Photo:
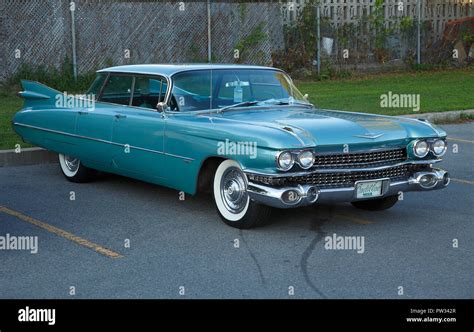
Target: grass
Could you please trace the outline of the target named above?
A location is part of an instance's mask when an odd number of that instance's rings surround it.
[[[22,148],[26,147],[30,147],[31,145],[24,143],[19,136],[15,134],[12,127],[11,122],[15,113],[22,107],[23,102],[21,98],[15,96],[0,94],[0,149],[14,149],[16,144],[20,144]]]
[[[340,80],[331,80],[311,82],[297,82],[298,88],[304,93],[309,93],[310,101],[317,106],[322,108],[393,115],[414,113],[411,109],[391,108],[380,108],[380,96],[389,92],[401,94],[420,94],[421,109],[419,113],[432,112],[440,112],[452,110],[474,109],[474,67],[466,69],[450,71],[424,72],[417,72],[377,75],[370,75],[365,77]],[[22,106],[22,99],[9,92],[0,92],[0,149],[14,149],[17,143],[24,147],[29,147],[12,131],[11,122],[14,115]]]
[[[339,80],[310,82],[296,82],[300,91],[309,95],[309,100],[318,107],[330,109],[391,115],[410,114],[414,110],[407,108],[380,108],[380,99],[382,94],[386,94],[390,91],[394,94],[420,94],[420,113],[449,111],[454,110],[474,109],[474,66],[467,69],[447,71],[401,73],[394,74],[375,75],[359,78]]]

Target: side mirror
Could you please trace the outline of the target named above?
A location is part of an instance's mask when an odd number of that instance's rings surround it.
[[[309,98],[309,95],[308,94],[304,94],[303,98],[304,98],[307,102]]]
[[[161,113],[162,113],[168,110],[168,107],[166,103],[162,102],[158,102],[156,106],[157,111]]]

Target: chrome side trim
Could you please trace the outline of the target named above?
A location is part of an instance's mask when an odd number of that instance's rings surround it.
[[[440,159],[436,159],[432,160],[419,160],[407,161],[394,164],[375,167],[363,168],[345,168],[323,169],[318,169],[307,172],[285,173],[265,173],[247,169],[243,169],[245,173],[259,176],[266,176],[275,178],[288,177],[307,176],[312,174],[321,173],[344,173],[355,172],[374,171],[383,170],[400,166],[414,164],[412,165],[423,164],[428,165],[437,163],[443,161]]]
[[[49,129],[31,125],[24,124],[22,123],[14,122],[13,125],[44,131],[58,134],[73,137],[82,139],[86,139],[112,145],[124,147],[130,147],[128,148],[144,151],[168,156],[186,160],[189,161],[194,161],[195,159],[178,155],[173,154],[155,150],[139,147],[127,144],[124,144],[102,139],[94,138],[86,136],[74,134],[56,130]]]
[[[163,153],[167,156],[178,158],[190,161],[194,161],[195,159],[187,157],[182,156],[169,153],[165,153],[167,152]]]

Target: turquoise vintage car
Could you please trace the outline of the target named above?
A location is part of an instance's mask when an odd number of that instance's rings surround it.
[[[261,224],[269,219],[272,208],[292,208],[323,202],[349,202],[358,209],[383,210],[393,206],[402,192],[441,189],[448,185],[450,178],[446,171],[434,167],[446,151],[446,132],[426,121],[396,117],[317,109],[306,100],[284,71],[268,67],[237,65],[127,65],[100,70],[89,91],[84,96],[71,96],[33,81],[21,81],[24,89],[20,94],[25,100],[24,107],[14,116],[13,128],[25,141],[58,153],[61,170],[69,181],[88,182],[98,171],[114,173],[173,188],[193,195],[201,191],[212,191],[218,214],[226,224],[239,228],[250,228]]]

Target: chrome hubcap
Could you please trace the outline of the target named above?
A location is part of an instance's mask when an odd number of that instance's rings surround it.
[[[227,169],[223,175],[221,181],[221,195],[225,206],[227,210],[235,214],[239,213],[245,209],[248,198],[248,195],[246,189],[246,184],[245,179],[243,174],[237,167],[232,167]]]
[[[79,159],[68,156],[64,156],[65,165],[69,171],[73,172],[77,171],[77,170],[79,166]]]

